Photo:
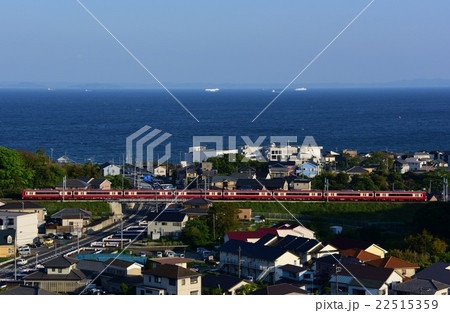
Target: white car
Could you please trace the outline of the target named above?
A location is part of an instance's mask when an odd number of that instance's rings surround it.
[[[19,259],[17,259],[17,264],[20,265],[25,265],[29,262],[25,259],[21,258]]]

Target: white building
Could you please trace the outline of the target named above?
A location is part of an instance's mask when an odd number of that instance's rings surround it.
[[[426,165],[426,161],[419,160],[418,158],[406,158],[405,161],[409,166],[409,170],[412,171],[417,171],[421,169],[422,167],[422,166]]]
[[[108,162],[101,165],[103,176],[116,176],[121,174],[121,170],[120,167],[113,164],[111,164]]]
[[[267,152],[267,157],[268,161],[285,162],[289,161],[293,161],[297,159],[297,157],[299,149],[297,146],[285,145],[287,146],[278,146],[274,143],[272,143]]]
[[[215,157],[232,154],[238,154],[238,150],[236,149],[222,150],[224,149],[207,149],[206,146],[196,146],[194,147],[190,147],[188,153],[185,153],[185,160],[187,164],[191,164],[195,162],[203,162],[207,160],[207,159],[211,157]]]
[[[155,168],[154,167],[153,174],[153,175],[157,177],[160,176],[165,176],[167,175],[166,166],[159,166]]]
[[[17,246],[21,246],[23,245],[32,243],[34,239],[38,236],[38,213],[29,213],[7,212],[0,212],[0,229],[15,229],[17,238]]]

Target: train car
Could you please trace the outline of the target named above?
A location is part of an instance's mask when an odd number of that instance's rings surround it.
[[[63,190],[41,189],[34,189],[32,190],[23,190],[22,195],[22,199],[27,200],[40,199],[44,200],[48,199],[52,199],[54,200],[63,198],[63,194],[64,192],[64,198],[67,199],[71,199],[72,197],[72,191],[70,190],[66,190],[63,192]]]
[[[313,201],[322,200],[323,195],[322,191],[296,191],[292,190],[288,191],[282,191],[276,190],[278,191],[273,191],[273,197],[279,200],[294,200]]]
[[[82,199],[86,200],[95,199],[105,199],[118,198],[122,198],[123,194],[122,190],[102,190],[98,189],[100,190],[74,190],[72,191],[73,197],[73,199]]]
[[[174,198],[174,191],[168,190],[125,190],[123,193],[123,197],[126,198],[139,198],[158,199],[170,199]]]
[[[375,194],[375,200],[380,201],[426,201],[427,197],[426,192],[420,191],[376,191]]]
[[[375,199],[374,196],[374,191],[353,191],[351,190],[347,191],[343,190],[345,191],[327,191],[323,193],[323,198],[324,200],[337,201],[372,201]]]
[[[273,199],[271,191],[264,190],[224,190],[222,193],[222,199],[227,200],[264,200]]]

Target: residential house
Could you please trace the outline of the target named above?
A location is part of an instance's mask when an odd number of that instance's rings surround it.
[[[90,280],[94,279],[95,278],[101,273],[103,273],[106,268],[106,266],[104,262],[96,260],[86,259],[81,259],[77,264],[77,269],[78,269],[85,274],[86,278]]]
[[[309,178],[313,178],[321,173],[321,169],[319,164],[311,161],[308,161],[304,163],[298,165],[298,169],[296,171],[297,175],[303,175]]]
[[[289,168],[286,167],[279,163],[277,163],[269,167],[269,174],[272,179],[277,178],[283,178],[289,176],[290,174]]]
[[[276,144],[272,143],[268,149],[267,153],[267,157],[269,162],[283,162],[288,161],[294,158],[295,160],[297,157],[298,151],[298,147],[294,146],[287,145],[283,146],[277,146]]]
[[[369,171],[366,169],[360,166],[355,166],[345,171],[350,177],[354,175],[358,175],[369,174]]]
[[[409,163],[404,160],[400,159],[396,159],[394,163],[394,171],[398,171],[401,174],[403,174],[411,170],[410,169]]]
[[[306,144],[304,143],[300,146],[298,159],[303,162],[311,160],[314,163],[322,163],[323,161],[322,152],[323,146],[319,146],[310,144]]]
[[[219,248],[221,266],[223,271],[239,277],[251,277],[256,280],[261,280],[270,282],[274,282],[281,278],[281,272],[280,267],[287,264],[300,265],[300,258],[293,253],[277,247],[266,246],[262,244],[245,242],[236,240],[229,240]]]
[[[249,295],[307,295],[308,293],[304,290],[294,285],[286,283],[282,283],[280,284],[276,284],[264,287],[256,290],[256,291],[249,293]]]
[[[24,278],[24,285],[33,286],[41,288],[45,290],[57,293],[75,293],[81,291],[86,285],[86,276],[76,267],[77,259],[61,256],[57,257],[44,263],[44,269],[35,272],[25,277]]]
[[[354,157],[358,156],[358,151],[356,150],[344,149],[342,152],[342,154],[347,154],[352,157]]]
[[[185,154],[184,160],[185,159],[187,163],[187,164],[191,164],[195,162],[203,162],[212,157],[218,157],[223,156],[228,157],[229,154],[234,155],[238,154],[238,149],[231,149],[227,150],[219,149],[209,149],[205,146],[196,146],[192,147],[189,147],[189,152]]]
[[[144,271],[143,275],[144,275],[143,285],[138,286],[136,289],[136,295],[201,295],[202,278],[200,273],[172,264],[164,264],[157,267]]]
[[[13,257],[14,255],[15,245],[14,241],[15,235],[15,230],[13,229],[0,229],[0,258],[4,258]]]
[[[211,162],[202,162],[201,165],[201,169],[202,171],[206,171],[208,172],[213,170],[213,163]]]
[[[16,231],[17,246],[21,246],[23,245],[32,243],[34,239],[38,236],[38,213],[15,212],[1,211],[0,209],[0,230],[12,229]]]
[[[111,189],[111,183],[109,180],[100,178],[96,179],[97,178],[92,178],[88,180],[89,188],[90,189],[109,190]]]
[[[307,191],[311,190],[311,179],[302,179],[296,178],[293,182],[293,190],[303,190]]]
[[[314,239],[306,238],[289,235],[282,237],[278,237],[269,234],[262,238],[258,243],[266,238],[268,240],[264,245],[266,246],[275,247],[289,251],[300,257],[300,262],[298,265],[302,264],[306,264],[310,262],[314,256],[316,258],[315,252],[321,250],[323,246],[318,240]],[[273,238],[269,239],[270,238],[266,236],[273,236]]]
[[[403,278],[393,269],[373,267],[361,264],[349,264],[345,266],[336,265],[329,281],[332,295],[338,294],[341,295],[388,295],[390,287],[395,284],[403,281]]]
[[[235,187],[237,179],[231,176],[217,175],[211,177],[210,183],[210,187],[213,187],[217,189],[231,190],[235,189]]]
[[[119,276],[141,276],[142,274],[143,265],[139,264],[139,263],[122,260],[118,259],[111,258],[104,262],[104,263],[107,267],[105,273],[106,274],[114,275]]]
[[[252,209],[250,208],[239,208],[239,209],[237,217],[240,221],[251,221],[252,217]]]
[[[416,279],[418,278],[410,280],[397,284],[393,286],[393,293],[397,295],[448,295],[449,291],[450,285],[431,279]]]
[[[163,177],[167,176],[167,170],[166,166],[163,166],[162,165],[155,167],[153,170],[153,175],[156,177]]]
[[[288,190],[288,182],[283,178],[275,178],[273,179],[265,179],[261,180],[251,179],[238,179],[236,183],[236,189],[241,190]]]
[[[104,163],[100,166],[102,173],[104,177],[109,176],[116,176],[121,174],[121,169],[120,167],[115,165],[108,162]]]
[[[234,276],[226,275],[217,275],[207,274],[202,277],[202,294],[214,294],[214,290],[221,290],[223,295],[234,295],[238,294],[240,289],[244,286],[250,283],[242,278],[239,278]]]
[[[86,210],[81,209],[77,208],[66,208],[51,215],[51,218],[57,221],[57,226],[56,231],[62,233],[66,232],[70,232],[77,235],[83,233],[83,227],[89,225],[92,219],[92,213]]]
[[[188,215],[178,212],[164,212],[160,213],[155,212],[148,214],[148,220],[153,222],[148,224],[147,232],[149,237],[153,239],[158,239],[162,236],[169,236],[173,238],[178,238],[181,234],[188,220]]]
[[[295,223],[288,224],[286,223],[280,223],[269,228],[260,228],[254,231],[240,231],[228,232],[224,237],[224,242],[227,242],[229,240],[236,240],[253,243],[256,242],[268,234],[274,235],[278,237],[284,237],[289,235],[297,237],[315,238],[314,231],[308,229],[302,226]]]
[[[418,158],[406,158],[404,161],[407,163],[410,169],[410,171],[417,171],[421,170],[422,167],[426,165],[426,161],[419,160]]]
[[[240,173],[249,175],[249,178],[256,174],[256,169],[252,167],[248,166],[244,166],[237,168],[237,173]]]
[[[309,292],[311,292],[319,287],[314,285],[314,271],[311,270],[305,267],[287,264],[279,268],[282,270],[282,279],[276,283],[285,282],[293,283],[297,286]]]
[[[430,160],[435,157],[432,155],[428,152],[424,151],[418,151],[414,153],[413,158],[424,160]]]
[[[411,277],[415,274],[416,270],[420,268],[418,265],[402,260],[393,256],[382,258],[366,261],[365,263],[371,266],[383,268],[387,268],[394,269],[397,273],[403,277]]]
[[[384,258],[387,251],[379,246],[373,243],[363,241],[355,239],[346,238],[338,236],[330,240],[329,244],[335,247],[340,251],[350,249],[356,248],[357,249],[361,249],[367,252],[380,256],[380,258]]]
[[[61,164],[69,164],[76,163],[76,162],[72,160],[68,157],[65,155],[60,157],[57,160],[58,163]]]
[[[29,201],[23,201],[19,202],[11,202],[6,204],[2,206],[0,206],[0,212],[18,212],[33,213],[37,213],[38,224],[45,222],[45,218],[47,214],[47,210],[42,205]]]
[[[212,201],[209,200],[204,198],[193,198],[188,200],[183,203],[184,208],[189,209],[209,209],[212,205]]]

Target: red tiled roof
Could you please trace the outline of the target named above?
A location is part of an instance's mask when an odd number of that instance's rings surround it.
[[[364,262],[380,259],[380,256],[374,254],[366,251],[362,249],[355,248],[351,249],[341,250],[340,254],[347,257],[353,257],[358,259]]]
[[[386,257],[382,259],[368,261],[366,263],[372,266],[379,267],[396,269],[397,268],[419,268],[419,266],[411,263],[392,256],[388,257]]]

